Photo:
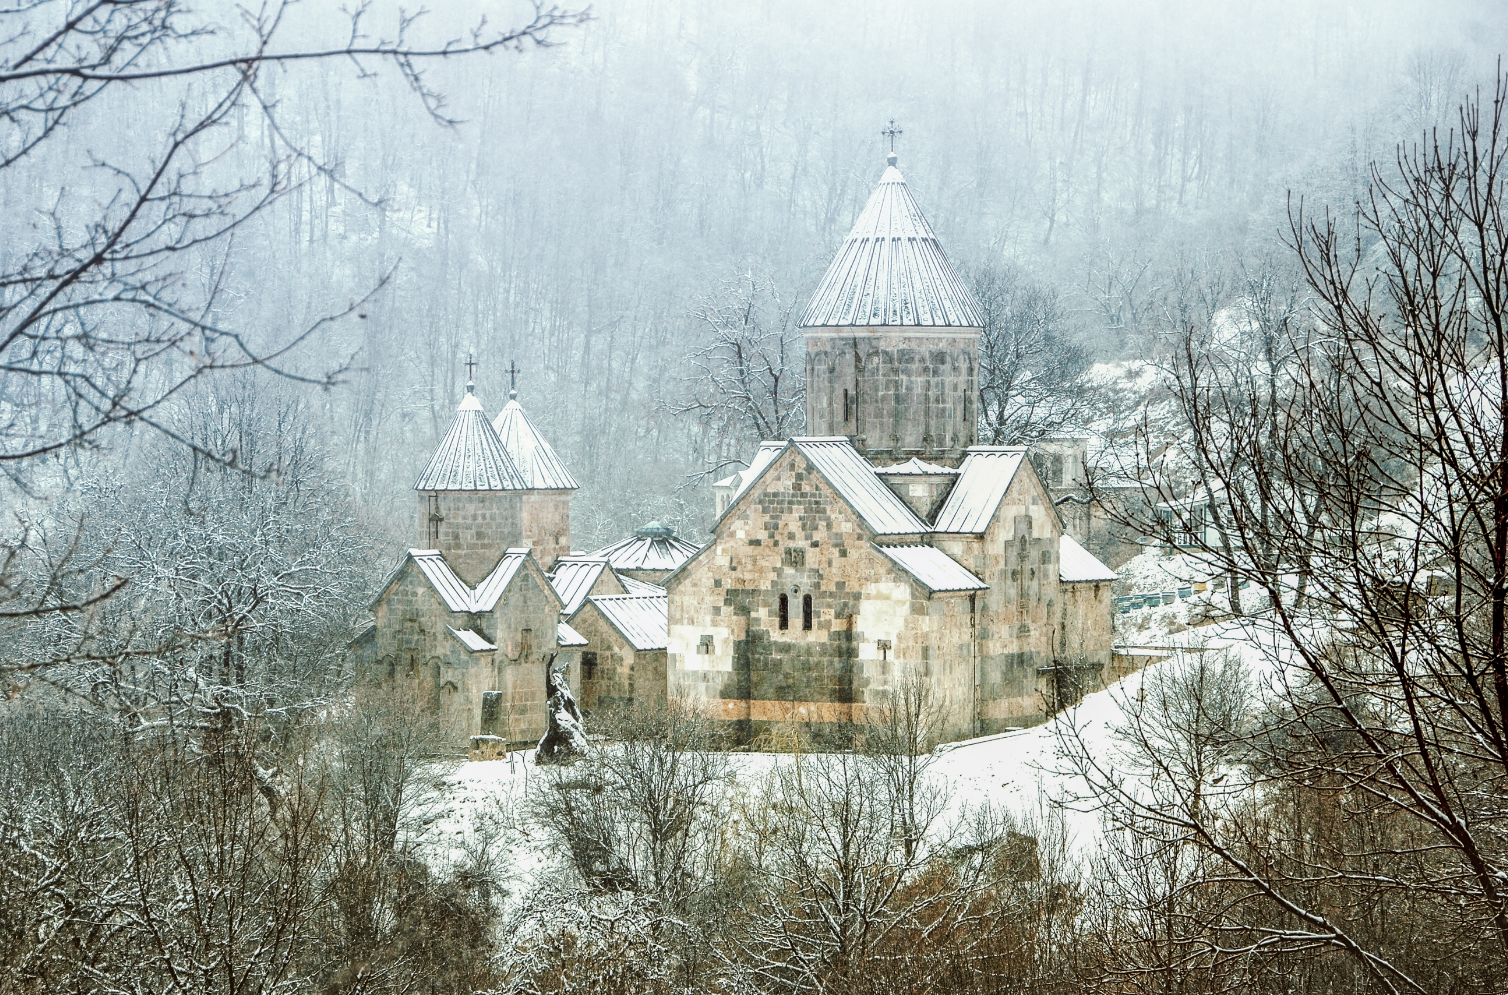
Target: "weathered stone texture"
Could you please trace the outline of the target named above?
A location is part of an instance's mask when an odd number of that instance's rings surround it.
[[[589,600],[570,620],[570,624],[590,641],[583,653],[583,666],[578,697],[582,709],[588,714],[604,709],[663,703],[667,695],[667,656],[665,650],[636,650]]]
[[[440,550],[455,573],[468,584],[477,585],[497,563],[507,548],[529,545],[525,538],[522,500],[520,493],[500,491],[443,491],[420,493],[418,499],[418,548]]]
[[[541,567],[547,571],[551,570],[558,559],[570,553],[570,505],[571,491],[527,491],[519,495],[523,542],[516,544],[529,546]]]
[[[914,455],[954,466],[976,439],[978,329],[887,327],[848,328],[806,328],[807,424],[810,435],[849,437],[865,455],[889,454],[898,460]]]
[[[897,679],[910,674],[929,676],[957,714],[958,735],[966,735],[972,699],[972,622],[968,596],[932,596],[871,547],[873,536],[795,449],[786,452],[720,525],[716,540],[670,581],[669,681],[671,693],[708,699],[741,739],[795,735],[848,737],[873,706],[885,706]],[[780,596],[786,597],[786,628],[780,626]],[[805,628],[805,599],[811,597],[811,628]]]
[[[543,734],[545,693],[541,663],[556,648],[559,602],[535,563],[527,562],[491,613],[451,613],[411,561],[372,607],[376,622],[371,636],[363,642],[360,662],[370,680],[418,683],[420,700],[441,713],[458,746],[475,734],[495,734],[510,742],[524,742]],[[496,651],[470,653],[446,628],[470,629],[499,647]],[[503,707],[496,718],[483,727],[483,694],[501,691]]]
[[[955,474],[886,474],[882,469],[878,475],[891,491],[903,500],[912,511],[925,521],[931,521],[946,499],[947,495],[958,479]]]

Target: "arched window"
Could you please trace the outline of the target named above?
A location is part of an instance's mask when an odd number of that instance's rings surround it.
[[[779,597],[779,630],[787,630],[789,626],[789,600],[787,595],[781,594]]]
[[[813,600],[811,594],[803,595],[803,613],[802,626],[803,630],[811,630],[813,626]]]

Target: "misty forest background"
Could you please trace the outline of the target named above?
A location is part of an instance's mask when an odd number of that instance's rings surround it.
[[[261,114],[242,112],[243,142],[225,154],[252,173],[270,149],[298,147],[325,165],[232,234],[196,252],[184,278],[215,289],[212,320],[270,345],[380,288],[355,314],[321,329],[280,365],[315,377],[338,370],[334,387],[307,389],[264,373],[265,394],[294,395],[323,477],[395,551],[411,543],[411,485],[451,418],[474,350],[478,396],[493,414],[507,398],[507,367],[518,363],[520,400],[583,486],[573,503],[573,546],[592,550],[657,517],[700,539],[711,517],[710,495],[688,477],[758,438],[727,438],[726,424],[672,413],[686,393],[687,359],[709,338],[704,314],[760,285],[769,322],[801,307],[875,184],[885,161],[881,127],[897,120],[899,165],[956,265],[973,276],[994,273],[1056,300],[1053,335],[1099,361],[1150,356],[1174,322],[1172,300],[1282,252],[1291,196],[1345,215],[1367,188],[1370,164],[1452,116],[1468,89],[1492,75],[1506,24],[1493,2],[1317,4],[1307,2],[1062,4],[612,0],[594,7],[595,21],[555,34],[560,47],[430,63],[423,70],[456,126],[439,125],[395,70],[340,61],[265,67],[262,91],[279,106],[277,136]],[[0,196],[1,251],[15,252],[45,231],[49,190],[107,190],[95,161],[128,162],[153,151],[136,136],[163,132],[178,110],[161,84],[116,88],[72,119],[70,142],[55,142],[12,167]],[[160,470],[143,450],[157,433],[128,425],[23,474],[33,497],[59,497]],[[280,38],[307,43],[347,30],[337,11],[295,7]],[[449,38],[476,19],[474,4],[436,3],[419,28]],[[202,396],[237,389],[215,378],[171,400],[163,417],[183,430]],[[495,23],[527,20],[525,8],[495,12]],[[234,45],[234,31],[203,46]]]
[[[588,20],[535,4],[441,2],[406,24],[390,5],[45,1],[0,11],[0,990],[105,992],[934,993],[1498,992],[1508,963],[1508,442],[1507,20],[1498,0],[1005,2],[605,0]],[[477,396],[495,415],[517,364],[520,401],[576,477],[572,545],[589,551],[657,518],[702,541],[714,507],[706,480],[765,437],[801,434],[799,313],[880,176],[892,118],[902,173],[982,307],[981,440],[1007,444],[1086,424],[1113,437],[1150,504],[1204,488],[1216,538],[1188,539],[1178,516],[1119,522],[1224,579],[1226,651],[1194,647],[1037,729],[1100,835],[1075,842],[1068,810],[1008,811],[995,789],[949,796],[923,681],[903,683],[865,729],[863,750],[748,759],[724,752],[707,715],[680,701],[591,717],[612,743],[572,767],[520,769],[524,790],[457,820],[468,776],[513,777],[513,764],[461,764],[415,687],[357,680],[345,652],[385,571],[415,538],[412,484],[452,419],[474,353]],[[729,367],[733,344],[764,350],[782,379]]]

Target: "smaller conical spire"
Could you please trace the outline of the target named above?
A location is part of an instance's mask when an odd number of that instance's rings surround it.
[[[510,460],[520,473],[528,488],[546,490],[575,490],[578,486],[561,459],[530,422],[515,395],[491,424]]]

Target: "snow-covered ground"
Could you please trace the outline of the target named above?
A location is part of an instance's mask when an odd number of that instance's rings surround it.
[[[1135,700],[1142,683],[1198,654],[1225,651],[1239,656],[1258,686],[1278,680],[1292,651],[1285,638],[1262,620],[1251,618],[1145,633],[1174,654],[1090,695],[1041,726],[941,747],[929,773],[947,787],[949,806],[944,822],[986,804],[1032,819],[1047,810],[1062,810],[1071,848],[1083,852],[1095,844],[1101,823],[1083,781],[1070,772],[1064,746],[1074,739],[1105,766],[1115,766],[1124,707]],[[434,864],[457,866],[481,854],[509,870],[518,890],[551,874],[561,863],[543,830],[531,827],[520,811],[529,793],[549,789],[529,750],[510,761],[458,762],[436,770],[421,840],[422,850]],[[731,790],[735,795],[755,789],[773,766],[791,761],[788,755],[731,753]]]

